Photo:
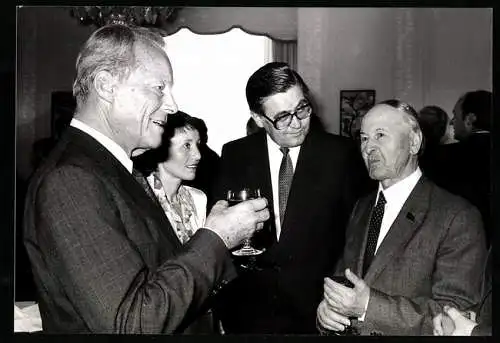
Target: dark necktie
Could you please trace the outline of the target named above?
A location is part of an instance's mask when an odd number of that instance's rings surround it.
[[[368,236],[364,258],[363,269],[363,277],[365,274],[369,267],[372,262],[374,257],[381,226],[382,221],[384,214],[384,206],[386,203],[386,201],[382,191],[380,191],[377,203],[373,209],[372,212],[369,224],[369,229]]]
[[[293,175],[293,165],[290,157],[288,153],[290,148],[283,147],[279,149],[283,154],[283,156],[280,167],[279,172],[279,186],[278,190],[279,194],[279,205],[280,219],[280,223],[283,223],[284,214],[286,209],[287,201],[291,186]]]
[[[132,172],[132,174],[146,192],[153,200],[157,200],[155,195],[149,184],[143,174],[138,170],[134,168]]]

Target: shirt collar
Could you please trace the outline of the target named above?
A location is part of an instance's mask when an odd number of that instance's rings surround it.
[[[275,155],[277,151],[281,155],[280,146],[267,134],[266,133],[267,144],[269,152],[273,152]],[[300,151],[300,145],[298,146],[289,148],[289,155],[291,156],[292,160],[296,159]]]
[[[102,145],[131,173],[133,168],[133,162],[127,154],[124,149],[111,139],[95,129],[77,119],[73,118],[70,123],[71,126],[81,130],[88,134],[98,141]]]
[[[421,170],[418,166],[415,171],[404,179],[385,189],[384,190],[380,182],[379,183],[377,198],[378,201],[378,194],[382,191],[386,200],[388,204],[401,202],[406,200],[413,189],[418,182],[422,174]]]

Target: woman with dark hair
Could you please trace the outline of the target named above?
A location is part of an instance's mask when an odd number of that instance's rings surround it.
[[[206,214],[206,195],[199,189],[183,185],[184,181],[193,180],[201,157],[199,149],[200,141],[200,135],[194,118],[180,111],[174,114],[170,114],[164,128],[161,147],[148,151],[141,155],[134,161],[134,165],[144,174],[165,212],[181,243],[188,241],[196,229],[203,226]]]
[[[196,175],[197,168],[201,158],[200,149],[201,141],[196,119],[183,112],[179,111],[173,114],[169,114],[162,136],[162,143],[160,147],[146,152],[134,160],[134,166],[143,173],[170,222],[181,244],[186,243],[199,227],[203,227],[206,217],[207,196],[199,189],[184,185],[184,182],[193,180]],[[211,310],[201,316],[183,332],[189,334],[213,333],[213,327]]]

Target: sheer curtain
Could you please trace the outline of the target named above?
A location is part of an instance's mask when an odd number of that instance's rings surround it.
[[[250,115],[245,93],[246,84],[250,76],[259,68],[268,62],[272,62],[272,40],[265,36],[249,34],[238,28],[234,28],[226,33],[218,34],[197,34],[185,28],[172,35],[165,37],[166,47],[174,72],[174,85],[173,90],[175,98],[180,109],[189,114],[204,120],[208,130],[208,146],[220,155],[223,143],[243,137],[246,133],[246,124]]]
[[[271,43],[272,45],[272,60],[278,62],[284,62],[288,64],[292,69],[297,70],[297,40],[286,41],[280,40],[272,39]]]

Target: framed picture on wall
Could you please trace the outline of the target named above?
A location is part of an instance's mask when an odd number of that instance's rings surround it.
[[[340,90],[340,131],[342,136],[349,137],[356,139],[360,136],[359,135],[361,120],[364,115],[375,103],[375,90],[363,89],[358,90]]]

